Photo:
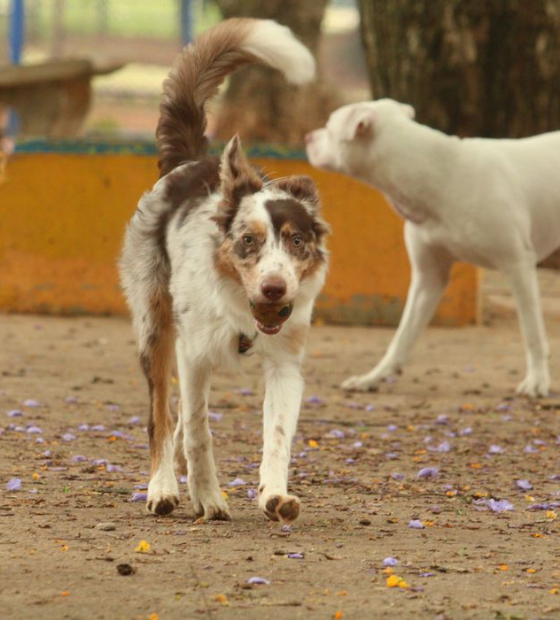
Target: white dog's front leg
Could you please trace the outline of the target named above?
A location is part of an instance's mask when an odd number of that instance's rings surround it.
[[[185,348],[179,338],[176,349],[181,398],[179,410],[179,421],[182,425],[184,451],[186,459],[188,474],[187,482],[195,514],[212,520],[230,520],[231,518],[226,502],[221,492],[215,466],[212,447],[212,438],[209,427],[207,406],[210,381],[211,368],[209,364],[201,362],[194,362],[185,355]],[[181,432],[176,430],[175,437],[180,440]]]
[[[299,516],[300,502],[296,496],[288,495],[287,486],[292,440],[295,432],[300,409],[304,385],[300,373],[298,361],[279,364],[266,360],[265,365],[266,387],[263,424],[264,432],[263,456],[260,470],[259,505],[269,519],[289,524]]]
[[[547,396],[550,388],[550,380],[548,364],[549,348],[542,311],[536,267],[533,263],[517,265],[515,269],[507,269],[507,275],[510,281],[518,312],[518,316],[525,344],[526,351],[527,369],[525,379],[517,386],[517,392],[532,397]]]
[[[412,227],[407,224],[405,231],[405,238],[412,267],[412,277],[403,314],[398,329],[381,361],[367,374],[351,377],[342,383],[342,388],[347,390],[366,391],[374,389],[385,378],[399,372],[407,360],[411,350],[419,335],[428,325],[440,301],[448,282],[452,261],[447,255],[425,246],[415,235]]]

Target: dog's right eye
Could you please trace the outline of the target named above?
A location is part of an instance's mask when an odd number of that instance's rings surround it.
[[[242,239],[245,246],[250,247],[253,245],[254,245],[254,237],[250,235],[244,235]]]

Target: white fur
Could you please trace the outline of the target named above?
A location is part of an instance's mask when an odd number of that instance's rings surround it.
[[[459,260],[503,272],[509,279],[516,302],[526,350],[527,372],[517,391],[533,397],[548,395],[550,383],[548,364],[549,350],[542,313],[535,264],[560,246],[560,131],[520,140],[464,139],[448,136],[414,121],[411,107],[388,99],[346,106],[332,113],[326,127],[307,135],[307,154],[314,166],[347,173],[377,187],[405,220],[405,241],[412,267],[412,279],[401,323],[383,359],[367,374],[349,378],[342,386],[349,389],[366,390],[373,388],[384,378],[398,371],[406,361],[417,337],[429,322],[444,292],[453,262]],[[368,126],[359,125],[366,118]]]
[[[281,71],[288,81],[298,85],[311,81],[315,75],[315,60],[311,53],[293,34],[289,28],[271,20],[259,20],[244,41],[242,47],[265,63]]]
[[[277,501],[277,510],[268,516],[289,522],[280,512],[283,505],[299,505],[299,500],[287,494],[287,478],[291,444],[299,414],[303,385],[300,370],[304,349],[294,350],[291,338],[294,332],[309,328],[314,300],[323,285],[326,273],[326,262],[312,275],[298,282],[291,254],[275,239],[271,219],[263,205],[266,201],[290,196],[273,186],[243,199],[231,231],[233,237],[243,235],[243,230],[236,230],[236,221],[246,216],[266,225],[269,232],[259,263],[255,291],[247,290],[233,279],[223,275],[215,267],[216,248],[225,235],[212,218],[218,214],[222,197],[220,192],[213,193],[191,211],[180,226],[181,209],[171,218],[166,227],[166,246],[170,264],[164,266],[154,230],[168,206],[164,198],[168,178],[164,177],[141,199],[139,207],[127,230],[121,263],[122,280],[132,313],[141,351],[149,339],[149,333],[158,333],[146,324],[150,300],[159,286],[167,287],[173,301],[174,327],[176,331],[176,353],[181,397],[178,422],[173,441],[166,442],[158,469],[151,478],[147,504],[157,507],[158,502],[179,497],[173,465],[173,454],[180,470],[184,462],[178,444],[182,440],[188,471],[188,485],[195,513],[210,518],[229,518],[227,505],[221,493],[212,452],[212,440],[208,423],[208,399],[212,369],[220,365],[240,369],[238,346],[240,333],[256,339],[252,350],[263,357],[266,382],[264,409],[264,445],[260,481],[259,504],[265,512],[269,500]],[[280,274],[287,283],[285,299],[293,302],[293,313],[276,336],[259,333],[248,300],[258,298],[260,285],[271,273]],[[158,280],[158,274],[168,274],[169,281]]]

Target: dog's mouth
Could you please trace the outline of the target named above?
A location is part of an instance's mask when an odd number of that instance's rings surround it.
[[[267,335],[277,335],[281,330],[283,325],[292,314],[293,307],[293,303],[282,303],[278,304],[272,303],[258,303],[250,302],[251,311],[255,319],[258,330]]]

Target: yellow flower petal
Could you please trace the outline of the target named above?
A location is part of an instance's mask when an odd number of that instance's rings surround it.
[[[137,553],[147,553],[150,551],[151,545],[147,541],[143,540],[141,540],[138,544],[134,551]]]

